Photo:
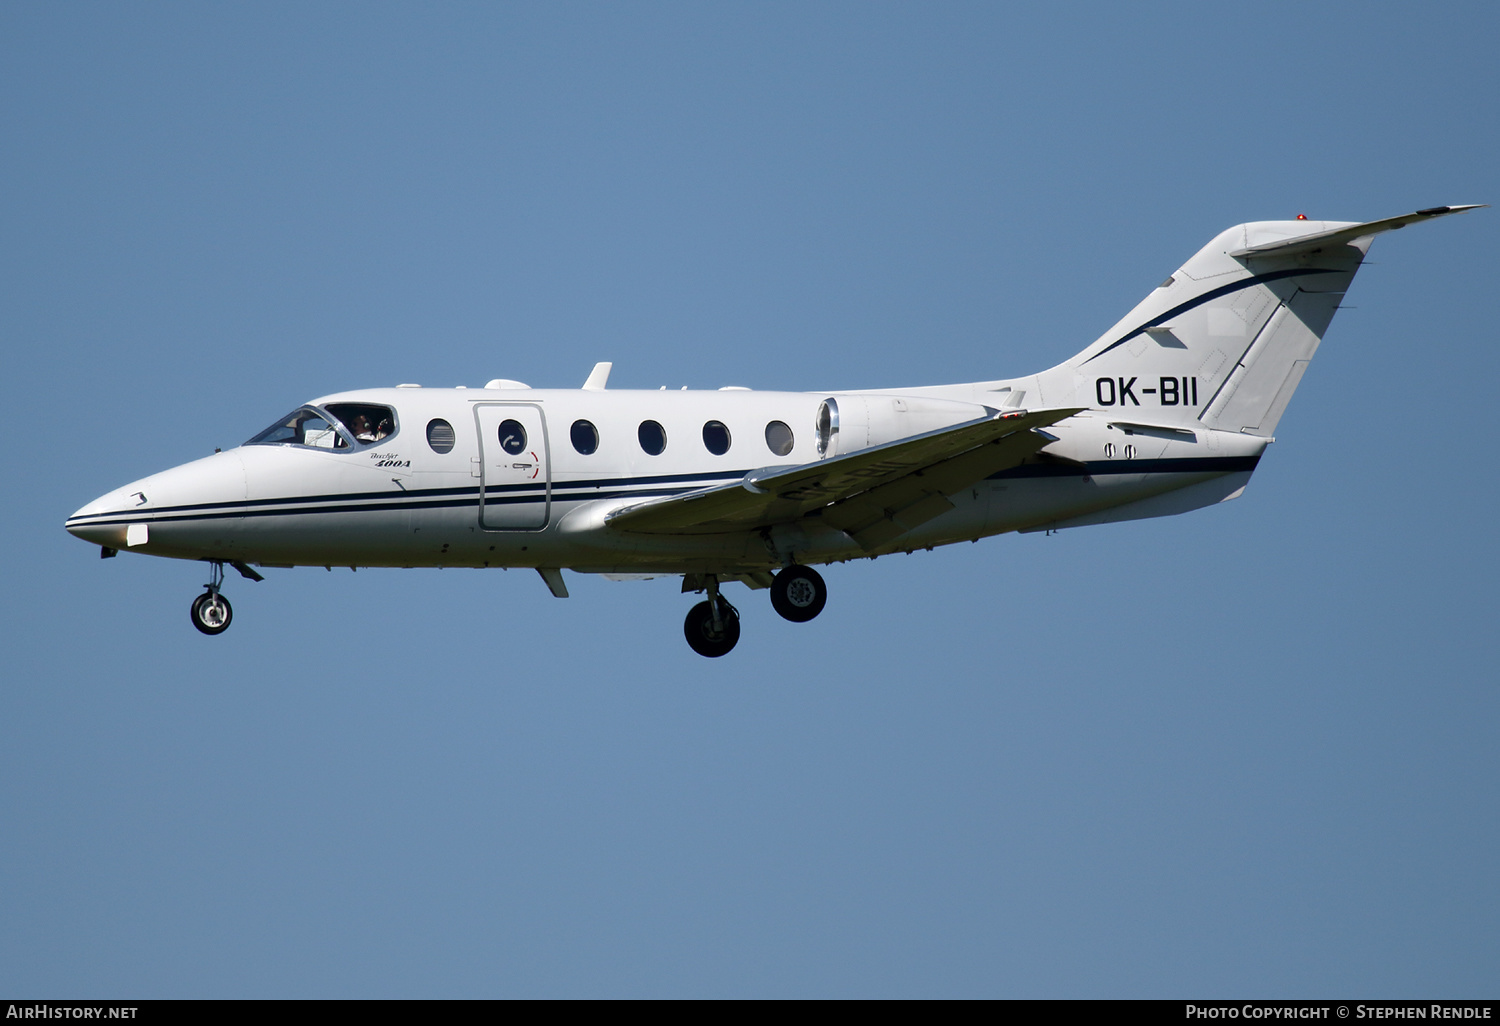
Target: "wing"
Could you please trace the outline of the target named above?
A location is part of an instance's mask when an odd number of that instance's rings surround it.
[[[612,528],[641,533],[716,533],[750,530],[791,522],[820,511],[823,521],[849,534],[866,550],[877,546],[954,507],[947,497],[994,473],[1017,464],[1055,439],[1038,430],[1081,411],[1077,408],[1034,411],[1007,411],[819,462],[792,467],[771,467],[750,472],[739,482],[627,506],[608,514],[605,522]]]

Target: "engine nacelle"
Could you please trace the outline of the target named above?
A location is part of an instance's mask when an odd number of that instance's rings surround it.
[[[816,431],[819,455],[826,457],[840,455],[992,415],[996,410],[979,404],[921,397],[874,394],[841,394],[825,399],[818,409]]]

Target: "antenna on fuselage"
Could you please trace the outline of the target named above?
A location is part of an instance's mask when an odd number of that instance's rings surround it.
[[[583,390],[596,391],[606,390],[607,381],[612,369],[612,362],[598,362],[594,367],[582,387]]]

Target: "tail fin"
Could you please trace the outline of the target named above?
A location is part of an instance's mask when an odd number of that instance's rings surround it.
[[[1068,362],[1040,374],[1038,384],[1049,402],[1099,409],[1150,423],[1271,435],[1376,234],[1478,206],[1433,207],[1400,217],[1366,223],[1275,221],[1241,224],[1222,233],[1179,269],[1104,336]]]

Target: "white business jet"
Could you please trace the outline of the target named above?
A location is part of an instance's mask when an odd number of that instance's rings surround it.
[[[191,606],[192,622],[205,635],[224,632],[233,614],[221,588],[226,565],[259,582],[257,567],[531,567],[557,598],[568,595],[561,569],[625,578],[681,574],[684,592],[707,593],[685,619],[687,643],[702,656],[723,656],[738,642],[740,619],[720,588],[733,580],[769,592],[775,610],[790,621],[809,621],[823,609],[828,589],[812,566],[960,542],[1011,531],[1039,531],[1177,514],[1237,497],[1243,491],[1375,234],[1479,206],[1442,206],[1370,223],[1295,220],[1246,223],[1222,232],[1095,342],[1061,365],[1029,377],[865,392],[607,391],[610,363],[599,363],[580,390],[545,390],[498,378],[482,388],[376,388],[325,396],[300,407],[238,447],[128,484],[87,504],[66,521],[67,530],[113,556],[120,550],[209,562],[212,579]]]

